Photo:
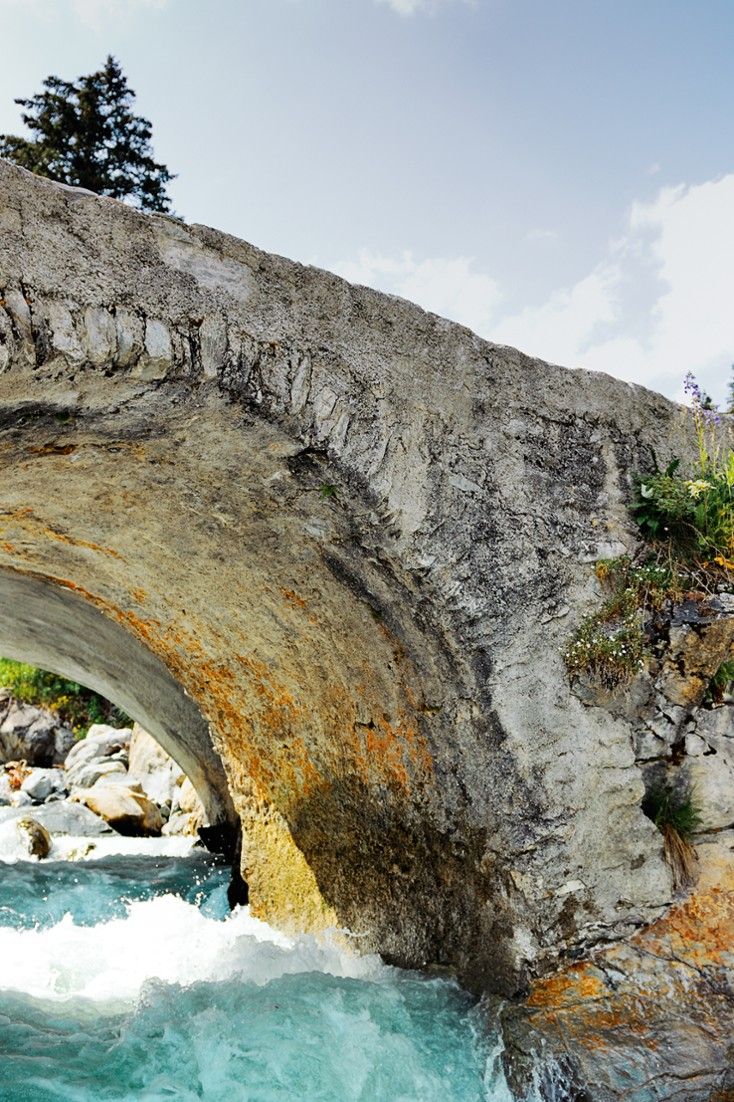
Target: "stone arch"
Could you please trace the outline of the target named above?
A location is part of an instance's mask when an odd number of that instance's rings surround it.
[[[413,306],[268,254],[214,231],[137,213],[123,204],[43,181],[0,161],[0,567],[53,601],[82,601],[156,658],[204,719],[245,834],[243,865],[258,913],[287,925],[345,924],[362,937],[359,943],[403,964],[448,966],[475,988],[514,991],[565,953],[617,936],[662,910],[671,890],[657,834],[639,810],[642,787],[628,724],[583,705],[568,692],[559,659],[563,639],[592,597],[589,562],[632,544],[624,501],[628,472],[680,448],[677,409],[660,397],[599,375],[565,371],[495,345]]]
[[[191,698],[185,694],[163,663],[134,636],[67,586],[57,584],[36,575],[0,570],[0,651],[4,656],[24,661],[86,685],[119,706],[149,731],[192,781],[211,825],[227,825],[237,821],[220,757],[213,748],[208,725]]]

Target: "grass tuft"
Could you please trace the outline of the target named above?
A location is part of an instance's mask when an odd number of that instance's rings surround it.
[[[665,855],[673,874],[674,888],[681,889],[690,886],[695,877],[696,852],[690,841],[701,821],[700,813],[690,792],[677,792],[668,785],[660,785],[650,789],[643,800],[642,809],[663,835]]]

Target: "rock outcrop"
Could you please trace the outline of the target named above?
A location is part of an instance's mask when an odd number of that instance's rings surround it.
[[[523,1005],[504,1008],[501,1019],[506,1046],[505,1061],[509,1080],[520,1098],[534,1089],[549,1102],[648,1102],[652,1099],[680,1102],[724,1102],[734,1096],[734,832],[698,845],[700,877],[692,893],[674,905],[663,918],[629,939],[534,985]]]

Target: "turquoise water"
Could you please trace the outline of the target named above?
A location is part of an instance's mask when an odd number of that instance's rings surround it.
[[[226,903],[227,872],[202,853],[187,857],[111,856],[82,863],[0,863],[0,1099],[4,1102],[165,1102],[169,1100],[233,1102],[507,1102],[504,1087],[490,1084],[490,1040],[480,1032],[478,1014],[469,997],[453,984],[386,967],[375,957],[355,957],[334,940],[287,939],[241,909],[230,915]]]

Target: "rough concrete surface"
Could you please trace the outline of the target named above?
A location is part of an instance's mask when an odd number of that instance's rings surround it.
[[[269,254],[211,229],[135,212],[121,203],[55,185],[0,161],[0,650],[76,676],[106,693],[153,733],[191,776],[214,822],[235,810],[245,824],[243,863],[255,912],[287,926],[339,923],[358,935],[358,943],[402,964],[448,966],[472,989],[514,994],[563,960],[660,917],[672,896],[660,835],[639,809],[644,787],[629,719],[583,703],[568,687],[559,653],[573,628],[599,599],[591,563],[635,543],[626,503],[632,474],[687,448],[683,411],[658,395],[603,375],[565,370],[493,344],[413,305]]]

